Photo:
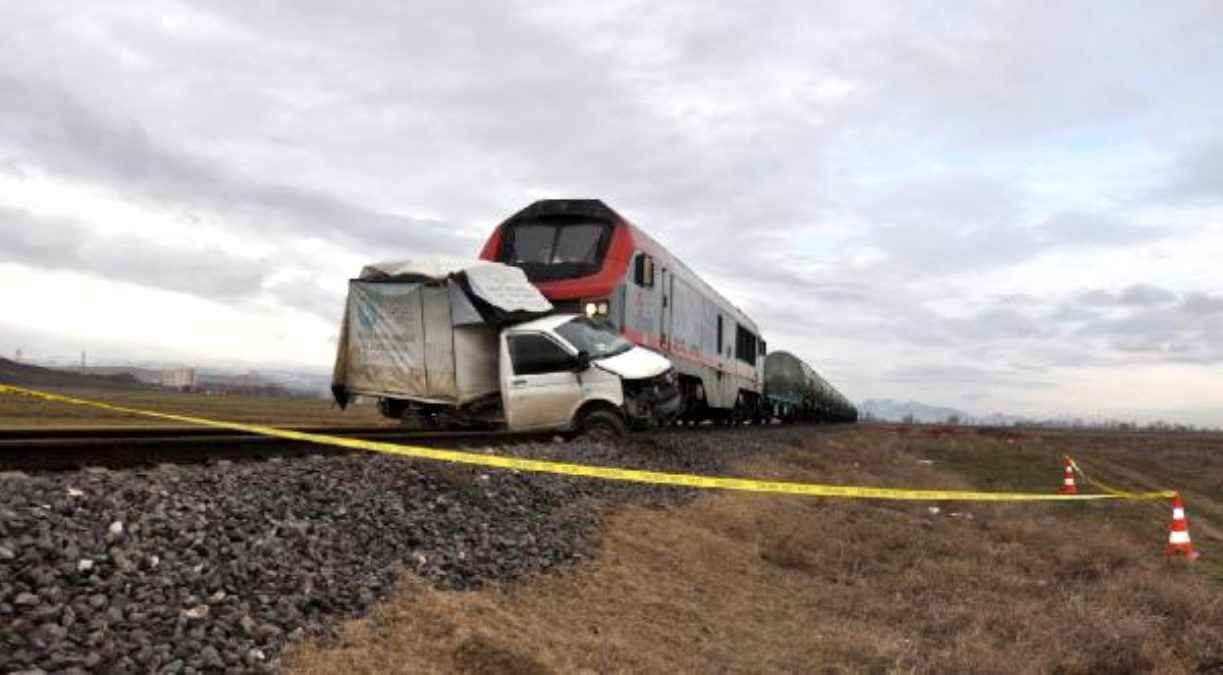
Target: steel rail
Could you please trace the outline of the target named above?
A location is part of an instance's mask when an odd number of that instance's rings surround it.
[[[163,428],[142,430],[126,436],[113,429],[93,434],[84,429],[50,430],[42,436],[0,437],[0,471],[62,471],[93,467],[117,469],[169,463],[181,464],[225,460],[265,459],[272,457],[346,453],[346,451],[316,444],[222,430],[209,430],[215,433],[201,433],[197,430]],[[537,434],[516,434],[494,431],[416,431],[393,428],[362,429],[329,427],[316,433],[371,440],[403,441],[422,446],[498,444],[535,440],[552,436]]]
[[[27,427],[7,429],[0,429],[0,442],[31,440],[109,439],[124,440],[148,438],[202,438],[231,437],[235,435],[251,435],[227,429],[217,429],[206,427],[193,427],[181,424],[140,424],[137,426],[95,427]],[[327,434],[394,435],[413,433],[413,429],[387,424],[380,426],[298,426],[294,424],[287,424],[282,428],[313,434]]]
[[[75,470],[85,467],[128,468],[166,463],[199,463],[214,460],[264,459],[279,456],[298,456],[347,453],[332,447],[216,428],[160,426],[99,427],[0,429],[0,471],[56,471]],[[557,432],[520,433],[491,430],[416,430],[395,426],[337,426],[285,427],[296,431],[368,440],[397,441],[424,446],[496,445],[550,439],[557,436]],[[760,426],[711,424],[692,427],[664,427],[648,433],[706,433],[733,430],[759,430]],[[844,425],[827,424],[818,426],[830,429]],[[764,428],[780,428],[785,425],[769,424]],[[633,432],[634,437],[648,432]]]
[[[0,442],[42,439],[102,438],[130,439],[174,436],[179,437],[210,437],[235,435],[239,432],[222,429],[196,426],[157,424],[150,425],[79,427],[28,427],[0,429]],[[390,425],[370,425],[362,426],[284,425],[285,428],[308,433],[329,434],[401,434],[411,430],[402,426]]]

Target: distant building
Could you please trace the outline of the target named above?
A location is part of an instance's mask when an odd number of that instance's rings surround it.
[[[176,368],[178,369],[165,370],[161,372],[160,382],[161,386],[174,389],[181,391],[195,391],[198,387],[198,380],[195,368]]]

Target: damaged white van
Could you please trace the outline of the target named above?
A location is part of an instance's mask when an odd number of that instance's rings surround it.
[[[359,278],[351,281],[331,389],[342,408],[356,395],[376,397],[381,413],[419,428],[499,428],[514,431],[579,431],[598,436],[618,436],[630,427],[643,428],[663,423],[675,415],[680,404],[673,366],[664,356],[629,343],[599,321],[571,314],[552,314],[552,305],[530,284],[520,269],[495,263],[482,263],[445,275],[404,264],[368,266]]]

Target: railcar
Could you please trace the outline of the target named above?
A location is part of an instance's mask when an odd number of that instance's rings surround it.
[[[856,422],[858,415],[856,407],[804,361],[786,351],[775,351],[766,355],[764,367],[764,400],[771,416],[786,422]]]
[[[766,346],[754,321],[711,287],[668,250],[598,199],[539,200],[498,224],[480,253],[481,259],[518,266],[560,312],[575,312],[606,321],[632,342],[659,351],[671,359],[677,371],[681,400],[679,419],[693,422],[704,419],[762,421],[767,410],[763,396],[763,374]]]

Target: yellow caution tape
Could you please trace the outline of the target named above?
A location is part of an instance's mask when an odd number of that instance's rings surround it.
[[[265,426],[222,421],[138,409],[0,384],[0,392],[37,398],[45,401],[86,406],[118,412],[244,432],[291,440],[414,458],[540,473],[659,485],[781,494],[887,500],[1015,502],[1028,501],[1077,501],[1119,499],[1130,500],[1171,498],[1173,491],[1114,494],[1079,494],[1075,495],[1024,493],[1003,493],[951,490],[923,490],[817,484],[694,475],[587,465],[403,445],[313,434]]]
[[[1073,458],[1066,456],[1065,457],[1070,464],[1074,471],[1078,473],[1085,481],[1095,486],[1109,494],[1122,499],[1145,499],[1144,495],[1149,493],[1137,493],[1116,488],[1091,477],[1086,474]],[[1175,495],[1175,491],[1169,491],[1167,496],[1171,497]]]

